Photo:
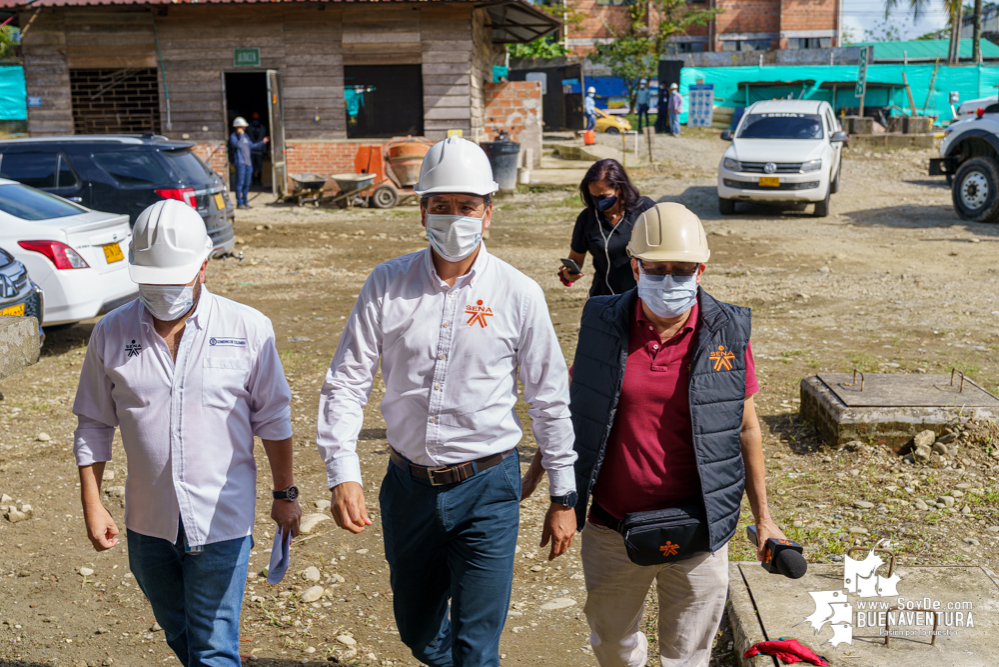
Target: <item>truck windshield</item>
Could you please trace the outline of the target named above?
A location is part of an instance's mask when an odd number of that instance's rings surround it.
[[[750,114],[746,116],[736,138],[757,139],[802,139],[811,140],[823,138],[823,134],[821,117],[816,114],[788,113],[779,112],[773,113]]]

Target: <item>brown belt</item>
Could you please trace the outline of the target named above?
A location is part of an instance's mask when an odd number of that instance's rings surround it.
[[[392,448],[390,448],[390,457],[392,462],[401,469],[408,472],[412,476],[429,481],[432,486],[438,486],[452,484],[464,481],[476,474],[499,464],[515,451],[515,448],[503,453],[493,455],[468,462],[447,466],[434,467],[418,465],[407,460]]]

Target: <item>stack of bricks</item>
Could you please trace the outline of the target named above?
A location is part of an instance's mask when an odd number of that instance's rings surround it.
[[[542,124],[542,96],[541,83],[536,81],[514,81],[503,83],[486,83],[485,88],[485,128],[488,140],[493,140],[501,130],[507,130],[512,141],[522,143],[522,153],[526,149],[531,150],[535,163],[540,159]],[[549,85],[561,85],[560,82],[549,81]]]

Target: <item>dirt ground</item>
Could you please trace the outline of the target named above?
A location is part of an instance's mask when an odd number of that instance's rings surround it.
[[[832,216],[813,219],[808,210],[740,206],[737,215],[722,218],[717,211],[713,174],[725,144],[710,132],[690,133],[680,139],[658,138],[655,163],[632,173],[644,195],[685,204],[703,218],[713,253],[703,284],[715,297],[754,308],[753,344],[761,390],[756,400],[764,431],[772,514],[790,537],[804,544],[811,563],[840,559],[848,547],[888,538],[904,563],[972,563],[992,567],[999,538],[999,467],[991,454],[998,431],[989,425],[970,425],[957,441],[960,450],[937,455],[928,465],[911,464],[886,449],[866,445],[837,451],[820,445],[812,428],[798,417],[799,380],[820,371],[945,372],[956,366],[992,392],[999,389],[998,227],[960,221],[952,211],[948,188],[925,175],[929,152],[849,153],[845,159],[842,189],[832,200]],[[10,495],[0,505],[31,506],[30,519],[14,523],[0,517],[0,664],[67,665],[177,665],[130,573],[125,545],[97,555],[85,537],[72,449],[72,401],[92,322],[50,332],[39,364],[0,384],[0,493]],[[258,308],[271,318],[293,395],[297,479],[305,514],[328,512],[315,504],[329,498],[314,438],[319,387],[355,298],[370,269],[383,260],[426,247],[416,208],[342,211],[269,205],[266,195],[255,195],[253,210],[238,214],[237,233],[243,258],[211,262],[207,281],[211,291]],[[242,652],[255,664],[311,664],[416,665],[395,631],[378,518],[377,491],[389,457],[376,384],[358,446],[374,525],[357,537],[337,530],[330,519],[294,542],[290,572],[281,585],[269,586],[259,576],[249,579],[243,613]],[[582,609],[585,600],[578,546],[551,564],[537,545],[547,492],[543,487],[524,505],[511,609],[501,647],[504,665],[595,666]],[[581,202],[572,190],[536,188],[498,201],[488,248],[541,283],[567,358],[571,359],[588,282],[565,289],[554,276]],[[256,542],[250,572],[259,573],[268,561],[272,530],[266,460],[260,447]],[[121,528],[126,464],[117,442],[105,499]],[[309,604],[299,595],[314,583],[299,574],[311,565],[319,569],[324,596]],[[714,665],[733,665],[730,633],[722,629],[715,647]],[[732,559],[751,558],[741,525],[730,550]],[[528,432],[520,446],[524,465],[536,446]],[[645,627],[654,638],[655,602],[650,598]],[[957,500],[953,507],[935,508],[943,494]]]

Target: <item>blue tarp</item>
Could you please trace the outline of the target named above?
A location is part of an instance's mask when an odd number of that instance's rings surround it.
[[[680,90],[684,98],[684,111],[680,120],[686,123],[687,90],[700,79],[714,85],[716,105],[740,108],[757,101],[777,98],[812,99],[833,102],[830,83],[838,82],[835,104],[836,109],[859,106],[859,99],[853,95],[858,69],[857,65],[809,66],[781,66],[768,65],[759,67],[682,68]],[[913,96],[918,115],[936,115],[939,123],[948,123],[953,117],[948,94],[954,90],[962,101],[997,95],[999,91],[999,65],[984,64],[949,67],[941,64],[933,77],[935,64],[874,64],[868,67],[868,83],[885,84],[891,87],[869,86],[863,100],[867,107],[896,105],[911,115],[908,99],[902,80],[902,72],[906,74]],[[746,84],[750,84],[748,101],[746,97]],[[931,78],[934,86],[929,90]]]
[[[0,67],[0,120],[27,120],[26,90],[23,66],[19,66]]]

